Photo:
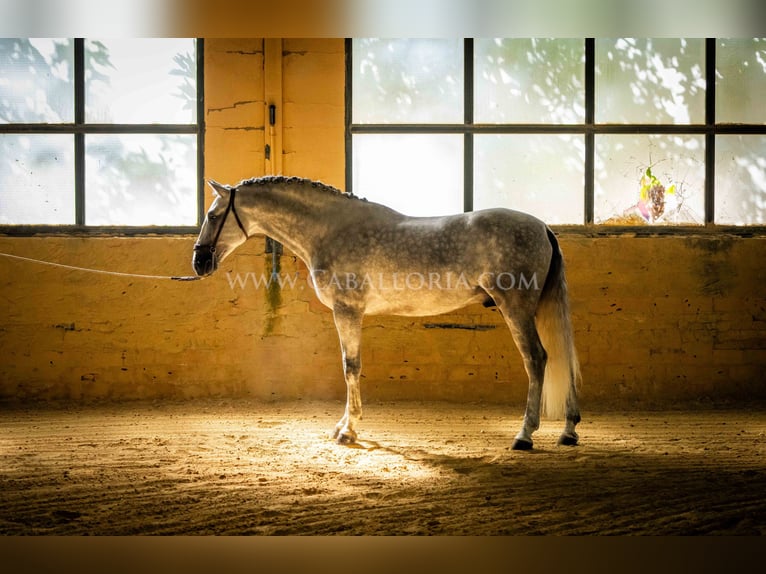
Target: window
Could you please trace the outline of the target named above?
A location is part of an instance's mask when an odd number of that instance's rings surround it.
[[[411,215],[437,215],[490,207],[508,207],[532,213],[552,224],[655,225],[695,226],[713,223],[727,225],[766,225],[766,110],[761,101],[766,88],[766,39],[480,39],[390,40],[367,38],[347,41],[347,189]]]
[[[200,190],[202,158],[201,40],[175,38],[102,40],[92,39],[14,39],[0,39],[0,223],[6,231],[18,226],[66,226],[62,229],[128,228],[175,231],[198,226],[202,207]]]

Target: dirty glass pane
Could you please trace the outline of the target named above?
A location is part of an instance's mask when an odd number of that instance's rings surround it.
[[[620,38],[620,39],[596,39],[596,102],[595,115],[597,123],[698,124],[705,122],[705,60],[704,39],[667,38],[649,39]]]
[[[385,205],[411,216],[445,215],[463,212],[463,137],[459,135],[385,135],[362,134],[353,136],[353,190],[355,194]]]
[[[475,120],[479,123],[584,123],[584,41],[580,39],[556,39],[534,38],[530,39],[476,39],[474,43],[475,63]]]
[[[89,225],[196,225],[196,135],[185,135],[128,134],[124,135],[86,135],[86,204],[85,222]]]
[[[74,118],[74,100],[73,67],[74,54],[73,41],[68,39],[5,38],[0,38],[0,123],[61,123],[72,122]]]
[[[766,123],[766,107],[763,102],[766,91],[766,38],[744,38],[742,39],[718,39],[716,51],[716,121],[722,123]]]
[[[716,137],[715,183],[716,187],[715,202],[715,223],[738,225],[766,224],[766,135],[725,135]]]
[[[143,123],[188,124],[196,122],[196,68],[195,41],[191,39],[167,38],[146,39],[90,40],[85,41],[86,121],[92,123]]]
[[[474,142],[475,157],[474,168],[475,185],[474,194],[474,209],[505,207],[530,213],[551,224],[581,224],[584,220],[584,138],[580,135],[476,135]]]
[[[459,39],[385,39],[365,38],[353,40],[352,105],[352,122],[360,123],[463,123],[463,41]]]
[[[682,135],[602,135],[595,138],[595,185],[594,218],[596,223],[620,225],[671,224],[704,224],[704,136]]]
[[[0,224],[75,224],[73,135],[30,135],[0,134]]]

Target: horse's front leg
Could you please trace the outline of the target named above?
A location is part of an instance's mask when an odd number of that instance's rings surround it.
[[[350,444],[355,442],[357,437],[355,427],[362,414],[361,392],[359,387],[361,368],[361,360],[360,349],[362,325],[362,313],[358,310],[345,305],[336,305],[333,310],[335,323],[339,336],[341,348],[345,380],[347,388],[347,399],[345,413],[336,426],[333,436],[339,444]]]

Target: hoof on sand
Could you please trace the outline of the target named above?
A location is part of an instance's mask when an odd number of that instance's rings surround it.
[[[532,442],[521,439],[516,439],[512,446],[512,450],[520,450],[524,451],[528,450],[532,450],[533,446]]]
[[[558,445],[563,446],[576,446],[578,443],[578,437],[565,434],[562,434],[558,441]]]
[[[347,430],[336,434],[336,440],[337,444],[342,445],[348,445],[355,444],[357,439],[357,434],[353,431]]]

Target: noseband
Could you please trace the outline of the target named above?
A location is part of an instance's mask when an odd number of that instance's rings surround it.
[[[249,239],[249,235],[246,230],[237,212],[235,204],[234,203],[236,190],[235,188],[230,190],[230,198],[226,209],[221,219],[221,222],[217,230],[212,243],[208,245],[203,245],[196,242],[192,249],[196,252],[205,249],[209,250],[210,254],[215,253],[217,243],[224,227],[229,213],[232,212],[240,229],[245,236],[246,239]]]

